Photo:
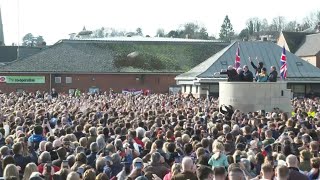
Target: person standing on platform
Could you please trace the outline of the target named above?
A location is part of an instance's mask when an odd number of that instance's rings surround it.
[[[278,74],[276,70],[276,67],[275,66],[271,66],[270,71],[269,77],[268,80],[270,82],[277,82],[277,78]]]
[[[244,65],[243,68],[243,72],[241,76],[240,76],[242,81],[247,82],[253,82],[253,74],[249,69],[247,65]]]
[[[234,70],[233,66],[230,65],[226,71],[223,71],[215,73],[214,75],[219,74],[227,74],[228,76],[228,82],[239,81],[239,75],[235,69]]]
[[[250,57],[249,56],[249,60],[253,68],[256,70],[255,75],[258,76],[262,69],[264,64],[262,63],[264,62],[258,62],[258,68],[254,63],[253,63]],[[255,59],[258,61],[257,58]]]
[[[256,81],[259,82],[268,82],[268,77],[267,73],[266,68],[262,68],[261,73],[258,74],[258,76],[256,76]]]

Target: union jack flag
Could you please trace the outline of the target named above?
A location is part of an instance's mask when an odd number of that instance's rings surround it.
[[[282,80],[286,79],[287,77],[287,64],[286,51],[284,46],[283,48],[282,53],[280,61],[281,66],[280,71],[280,76]]]
[[[237,49],[235,61],[234,68],[237,69],[240,67],[240,46],[238,42],[238,48]]]

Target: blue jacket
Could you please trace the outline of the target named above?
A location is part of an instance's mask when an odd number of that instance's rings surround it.
[[[91,166],[91,167],[95,167],[95,161],[97,158],[97,153],[95,153],[91,152],[87,157],[87,164]]]
[[[32,135],[28,138],[28,142],[33,143],[40,143],[42,141],[46,141],[46,138],[41,135],[34,134]]]

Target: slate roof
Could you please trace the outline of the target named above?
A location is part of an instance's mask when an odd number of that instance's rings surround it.
[[[296,52],[295,54],[298,56],[302,57],[305,56],[312,56],[316,55],[320,53],[320,33],[316,33],[318,34],[311,34],[306,36],[304,41],[302,43],[300,47]]]
[[[203,62],[191,69],[191,70],[176,77],[176,80],[192,80],[198,78],[213,78],[213,73],[222,71],[220,69],[227,69],[227,65],[233,65],[235,60],[236,52],[238,45],[237,41],[230,45]],[[249,65],[249,69],[254,72],[254,70],[250,64],[248,58],[249,56],[253,58],[253,62],[257,65],[255,61],[256,56],[263,62],[265,67],[269,70],[270,66],[275,66],[279,74],[280,66],[280,59],[282,51],[281,47],[271,42],[239,42],[240,48],[241,66],[245,65]],[[311,81],[320,80],[320,69],[314,66],[295,55],[287,51],[288,74],[287,76],[288,80],[297,81]]]
[[[4,63],[11,62],[17,59],[17,51],[18,47],[16,46],[0,46],[0,63]],[[21,46],[23,47],[19,47],[19,55],[21,59],[28,57],[37,53],[41,51],[44,48],[32,47],[27,47]]]
[[[224,43],[224,41],[220,40],[212,40],[194,39],[188,39],[178,38],[160,37],[152,37],[136,36],[128,37],[125,36],[121,37],[113,37],[95,38],[79,38],[75,37],[74,40],[85,41],[101,41],[120,42],[148,42],[159,43],[164,42],[179,43],[177,42],[186,43]]]
[[[120,41],[114,42],[109,41],[85,40],[62,40],[54,45],[34,55],[24,59],[15,61],[4,66],[0,66],[0,72],[33,72],[56,73],[137,73],[155,73],[159,72],[164,73],[180,73],[189,70],[195,65],[200,63],[228,45],[224,43],[196,43],[160,42],[124,42]]]
[[[283,31],[282,33],[284,37],[289,48],[290,52],[295,53],[299,48],[301,44],[304,40],[307,34],[308,35],[313,33],[303,32],[291,32]]]

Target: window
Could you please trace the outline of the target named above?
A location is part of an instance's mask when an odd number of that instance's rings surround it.
[[[72,77],[66,77],[66,83],[68,84],[72,83]]]
[[[92,94],[99,93],[99,88],[97,87],[90,87],[89,89],[89,93]]]
[[[55,83],[61,83],[61,77],[55,77]]]
[[[196,93],[198,93],[198,90],[199,86],[196,86]]]
[[[190,85],[190,92],[189,90],[190,93],[194,91],[193,90],[192,91],[193,87],[194,86]]]
[[[184,85],[184,92],[187,92],[186,87],[186,85]]]
[[[69,89],[69,95],[74,95],[75,91],[75,89]]]

